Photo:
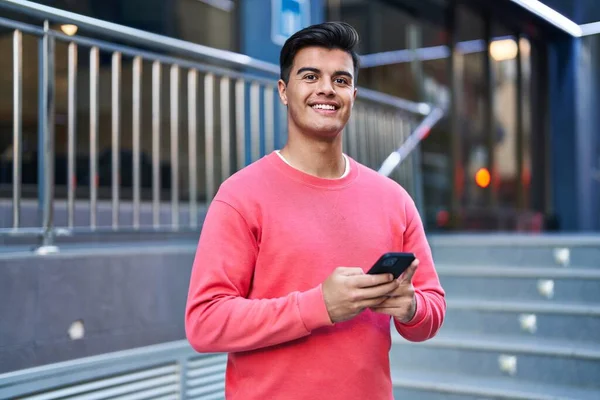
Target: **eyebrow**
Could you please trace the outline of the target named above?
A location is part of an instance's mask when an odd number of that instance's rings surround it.
[[[312,72],[320,74],[321,72],[322,71],[317,68],[311,67],[302,67],[304,68],[300,68],[297,72],[297,76],[298,75],[305,72]],[[350,77],[348,78],[353,79],[353,75],[349,72],[344,70],[339,70],[334,72],[335,77],[340,75]]]

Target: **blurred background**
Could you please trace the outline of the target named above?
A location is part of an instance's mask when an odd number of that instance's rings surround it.
[[[359,98],[344,134],[344,152],[402,184],[414,197],[425,224],[449,303],[448,319],[439,337],[425,344],[408,344],[395,334],[391,358],[396,398],[517,398],[521,399],[600,398],[600,234],[600,74],[600,3],[594,0],[55,0],[42,1],[0,0],[0,379],[0,398],[223,398],[224,355],[195,355],[184,341],[183,313],[191,264],[204,213],[219,185],[231,174],[283,145],[286,139],[285,109],[279,104],[276,88],[280,46],[296,30],[321,21],[340,20],[352,24],[360,34]]]

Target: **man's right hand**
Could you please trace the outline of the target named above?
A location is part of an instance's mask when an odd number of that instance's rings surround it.
[[[393,279],[392,274],[385,274],[371,275],[367,274],[360,268],[338,267],[333,272],[325,281],[322,286],[323,294],[325,302],[331,321],[335,323],[351,319],[367,308],[376,306],[385,301],[388,297],[398,286],[398,281]]]

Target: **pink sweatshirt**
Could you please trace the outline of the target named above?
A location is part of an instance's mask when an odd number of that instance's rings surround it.
[[[398,332],[409,341],[423,341],[435,336],[444,319],[446,304],[419,216],[411,198],[399,185],[350,159],[350,172],[343,178],[332,180],[313,177],[289,166],[274,152],[235,174],[222,184],[210,207],[203,226],[193,266],[185,318],[186,333],[191,346],[199,352],[229,352],[226,376],[226,398],[232,400],[322,399],[337,400],[393,399],[389,359],[391,340],[390,317],[367,309],[352,320],[334,324],[330,321],[323,297],[321,284],[337,266],[361,267],[366,271],[384,253],[390,251],[414,252],[421,262],[412,282],[416,289],[417,312],[409,324],[394,323]]]

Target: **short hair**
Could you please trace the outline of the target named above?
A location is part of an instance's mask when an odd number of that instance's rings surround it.
[[[343,22],[326,22],[307,27],[295,33],[287,39],[282,48],[280,54],[280,78],[287,84],[289,79],[295,56],[303,48],[315,46],[330,49],[340,49],[350,54],[352,58],[354,69],[354,81],[356,82],[358,78],[359,62],[359,57],[355,50],[359,42],[359,36],[356,30],[350,24]]]

